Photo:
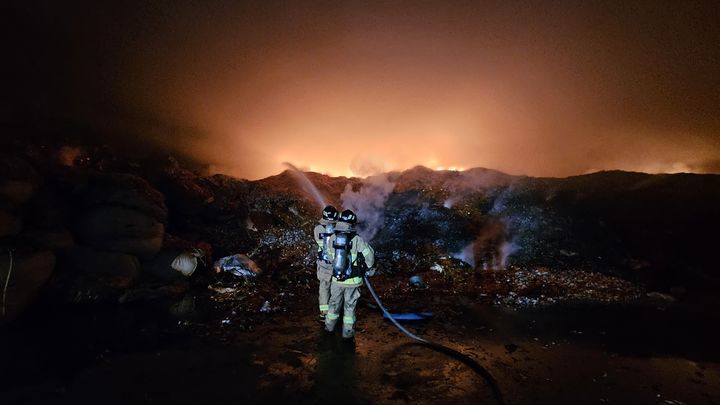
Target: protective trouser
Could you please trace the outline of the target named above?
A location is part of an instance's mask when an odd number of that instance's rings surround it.
[[[332,273],[333,269],[332,264],[319,260],[317,262],[317,277],[319,281],[319,286],[318,297],[320,316],[322,317],[326,315],[329,309],[329,305]]]
[[[325,327],[327,331],[332,332],[340,316],[341,306],[343,314],[343,327],[342,334],[343,338],[350,338],[354,336],[355,316],[355,310],[360,294],[360,286],[347,286],[337,283],[331,283],[331,293],[329,303],[329,308],[325,322]]]

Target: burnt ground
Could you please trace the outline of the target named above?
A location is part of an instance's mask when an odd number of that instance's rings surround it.
[[[194,290],[191,305],[181,318],[169,317],[161,305],[56,306],[51,309],[42,305],[0,334],[1,369],[0,391],[4,404],[66,403],[109,404],[295,403],[495,403],[486,382],[462,362],[413,343],[382,318],[365,289],[358,313],[358,332],[355,345],[345,344],[338,335],[325,335],[315,317],[315,282],[306,276],[287,284],[280,294],[270,281],[232,287],[221,294],[211,290]],[[409,326],[416,333],[467,354],[488,369],[497,380],[507,404],[631,403],[636,404],[712,404],[720,402],[720,358],[718,322],[717,302],[701,294],[673,302],[644,296],[630,301],[568,300],[542,305],[498,305],[482,291],[492,289],[485,277],[470,284],[478,289],[442,283],[427,276],[428,288],[409,288],[405,277],[375,276],[375,288],[392,311],[423,310],[436,314],[431,320]],[[258,312],[263,301],[270,301],[269,312]]]

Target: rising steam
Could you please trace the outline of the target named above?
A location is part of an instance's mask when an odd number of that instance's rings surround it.
[[[384,223],[384,206],[391,192],[393,191],[395,184],[388,180],[387,174],[379,174],[365,178],[360,188],[358,191],[354,191],[349,183],[341,195],[343,207],[353,210],[356,214],[358,218],[358,234],[368,241],[372,240]]]

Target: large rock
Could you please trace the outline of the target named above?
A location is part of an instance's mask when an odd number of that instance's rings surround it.
[[[22,221],[18,218],[10,213],[2,210],[0,210],[0,237],[4,237],[8,236],[15,235],[21,231],[22,227]]]
[[[135,255],[145,259],[151,258],[157,254],[162,246],[165,229],[163,224],[152,216],[140,211],[117,206],[102,206],[91,210],[79,218],[74,227],[76,236],[85,244],[96,248]]]
[[[4,307],[0,309],[0,324],[10,321],[18,316],[33,303],[37,295],[52,273],[55,266],[55,255],[48,251],[41,251],[30,253],[21,253],[13,255],[13,264],[10,268],[10,257],[7,250],[0,252],[0,286],[4,287],[7,281],[7,289],[3,297]]]

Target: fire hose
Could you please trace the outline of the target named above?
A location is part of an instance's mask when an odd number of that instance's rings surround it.
[[[420,344],[455,358],[468,366],[474,371],[484,378],[490,388],[497,403],[501,405],[504,404],[501,391],[497,382],[488,370],[483,367],[476,361],[470,357],[453,349],[435,342],[422,338],[409,331],[398,322],[386,309],[370,283],[367,276],[364,276],[364,280],[367,287],[375,301],[386,317],[390,319],[395,326],[406,335]]]
[[[2,300],[2,316],[5,317],[6,315],[6,300],[7,292],[11,274],[13,269],[13,259],[12,250],[7,248],[9,259],[8,271],[4,285],[3,289]]]

